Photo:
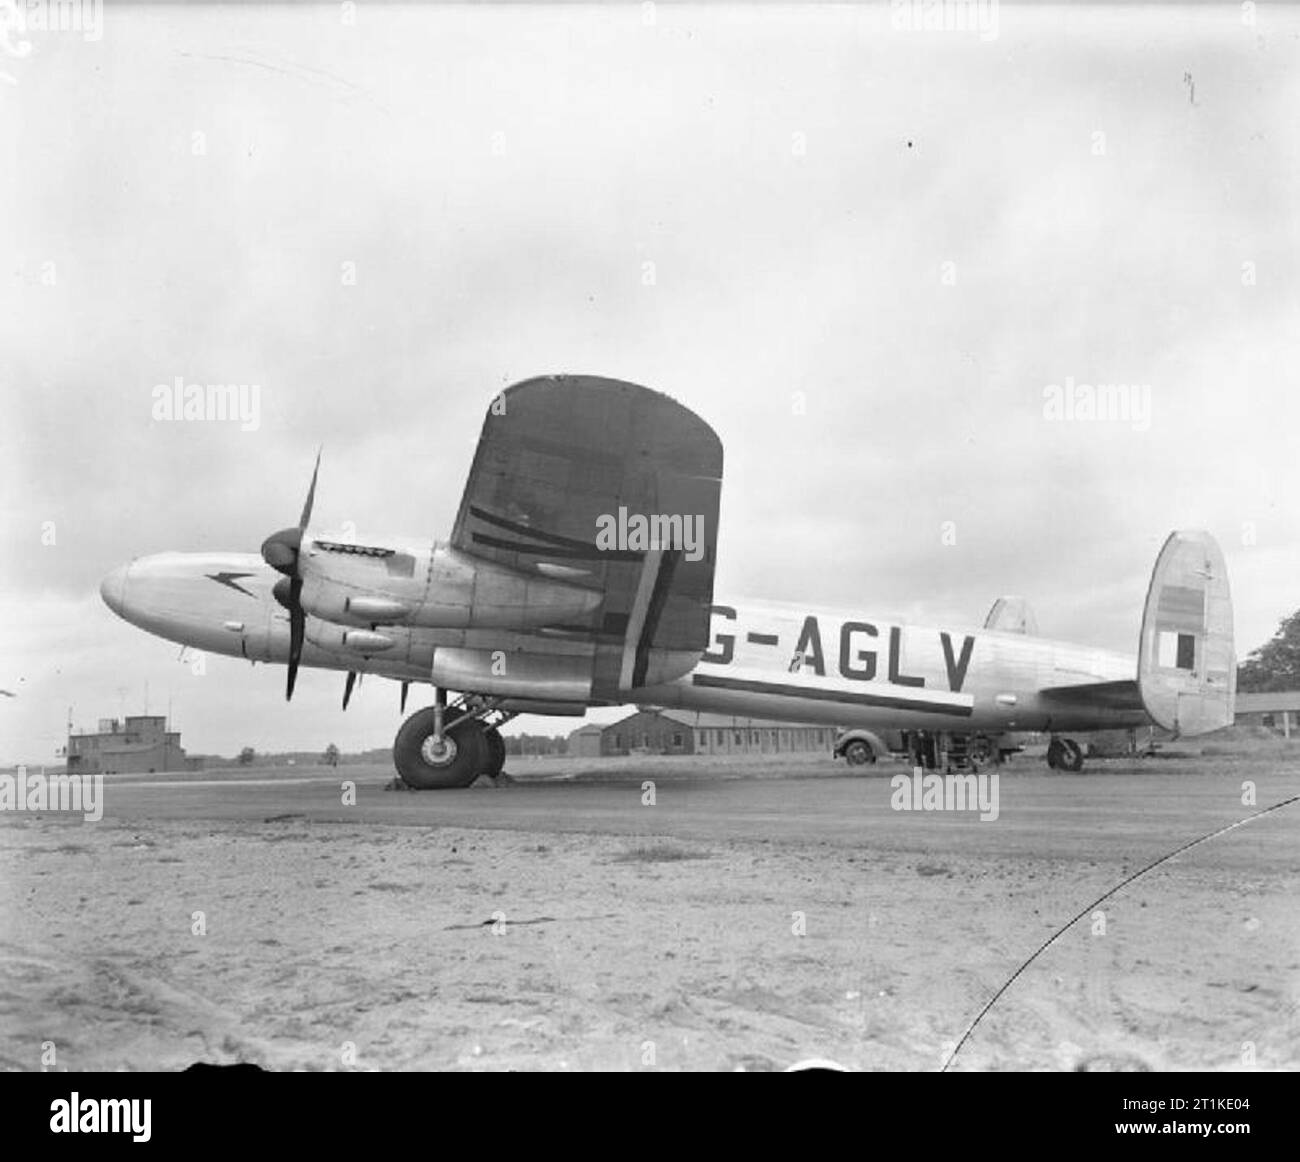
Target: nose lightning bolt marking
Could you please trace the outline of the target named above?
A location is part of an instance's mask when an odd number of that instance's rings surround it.
[[[212,574],[204,574],[207,578],[232,589],[251,597],[255,596],[254,594],[237,583],[239,579],[250,577],[255,574],[240,572],[223,572]]]

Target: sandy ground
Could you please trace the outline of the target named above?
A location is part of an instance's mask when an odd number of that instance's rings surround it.
[[[43,1042],[53,1042],[58,1069],[176,1069],[195,1061],[250,1061],[278,1069],[778,1069],[819,1056],[861,1069],[938,1070],[985,1003],[1054,930],[1132,872],[1188,840],[1252,813],[1241,801],[1243,779],[1254,780],[1259,807],[1300,793],[1300,760],[1209,758],[1094,764],[1080,776],[1054,775],[1023,759],[1002,773],[998,821],[981,823],[973,814],[892,811],[888,765],[861,776],[822,757],[788,760],[514,760],[515,785],[444,793],[386,793],[384,768],[109,778],[102,821],[57,814],[0,814],[0,1066],[39,1069]],[[1300,802],[1192,849],[1123,889],[1100,909],[1072,926],[1009,987],[951,1063],[953,1069],[1244,1069],[1285,1069],[1300,1068]],[[357,781],[357,804],[343,805],[342,780]],[[655,805],[643,804],[645,781],[654,781]]]

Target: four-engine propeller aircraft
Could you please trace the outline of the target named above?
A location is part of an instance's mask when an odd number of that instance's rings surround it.
[[[320,457],[297,525],[270,535],[257,553],[166,553],[134,560],[105,577],[100,590],[109,607],[137,626],[184,645],[259,662],[288,663],[286,696],[291,698],[300,666],[346,671],[345,709],[358,673],[375,673],[400,682],[402,710],[410,683],[431,684],[435,703],[407,718],[395,736],[394,763],[403,782],[420,789],[459,787],[501,770],[506,753],[498,727],[519,713],[573,715],[593,706],[631,703],[843,726],[965,736],[1012,731],[1050,731],[1049,763],[1072,771],[1082,766],[1082,750],[1070,733],[1154,723],[1183,735],[1201,734],[1232,722],[1235,682],[1232,612],[1224,555],[1206,532],[1172,533],[1155,562],[1135,657],[1035,637],[1031,615],[1014,598],[998,604],[983,628],[910,626],[862,612],[715,602],[713,588],[723,456],[721,443],[709,424],[665,395],[628,383],[586,375],[531,379],[503,391],[489,409],[450,539],[332,538],[310,528]]]

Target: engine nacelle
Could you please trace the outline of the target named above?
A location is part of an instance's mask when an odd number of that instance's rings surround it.
[[[306,634],[309,641],[322,648],[334,651],[345,651],[364,656],[371,656],[392,650],[399,644],[395,636],[364,629],[359,629],[327,623],[309,622]]]
[[[524,697],[544,702],[570,702],[584,707],[591,697],[592,677],[592,654],[554,655],[516,651],[473,649],[440,646],[434,649],[431,676],[433,684],[456,690],[469,690],[483,695]]]
[[[344,609],[346,613],[369,624],[398,624],[403,622],[410,616],[412,609],[408,603],[380,597],[357,596],[345,598]]]
[[[345,629],[343,633],[343,645],[348,649],[358,653],[369,654],[390,650],[397,644],[394,638],[377,632],[361,629]]]
[[[425,547],[368,546],[311,537],[303,547],[299,567],[303,577],[302,606],[315,617],[335,624],[374,627],[385,625],[433,628],[527,629],[574,622],[595,611],[604,600],[601,591],[476,559],[440,543]]]

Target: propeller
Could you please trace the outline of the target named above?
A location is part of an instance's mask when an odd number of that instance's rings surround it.
[[[295,685],[304,642],[306,614],[301,602],[301,594],[304,584],[299,565],[301,542],[311,517],[319,470],[321,455],[318,451],[309,489],[298,525],[275,532],[262,543],[261,552],[264,561],[271,567],[285,576],[273,586],[272,595],[288,611],[290,624],[290,648],[286,692],[286,700],[291,700]]]

